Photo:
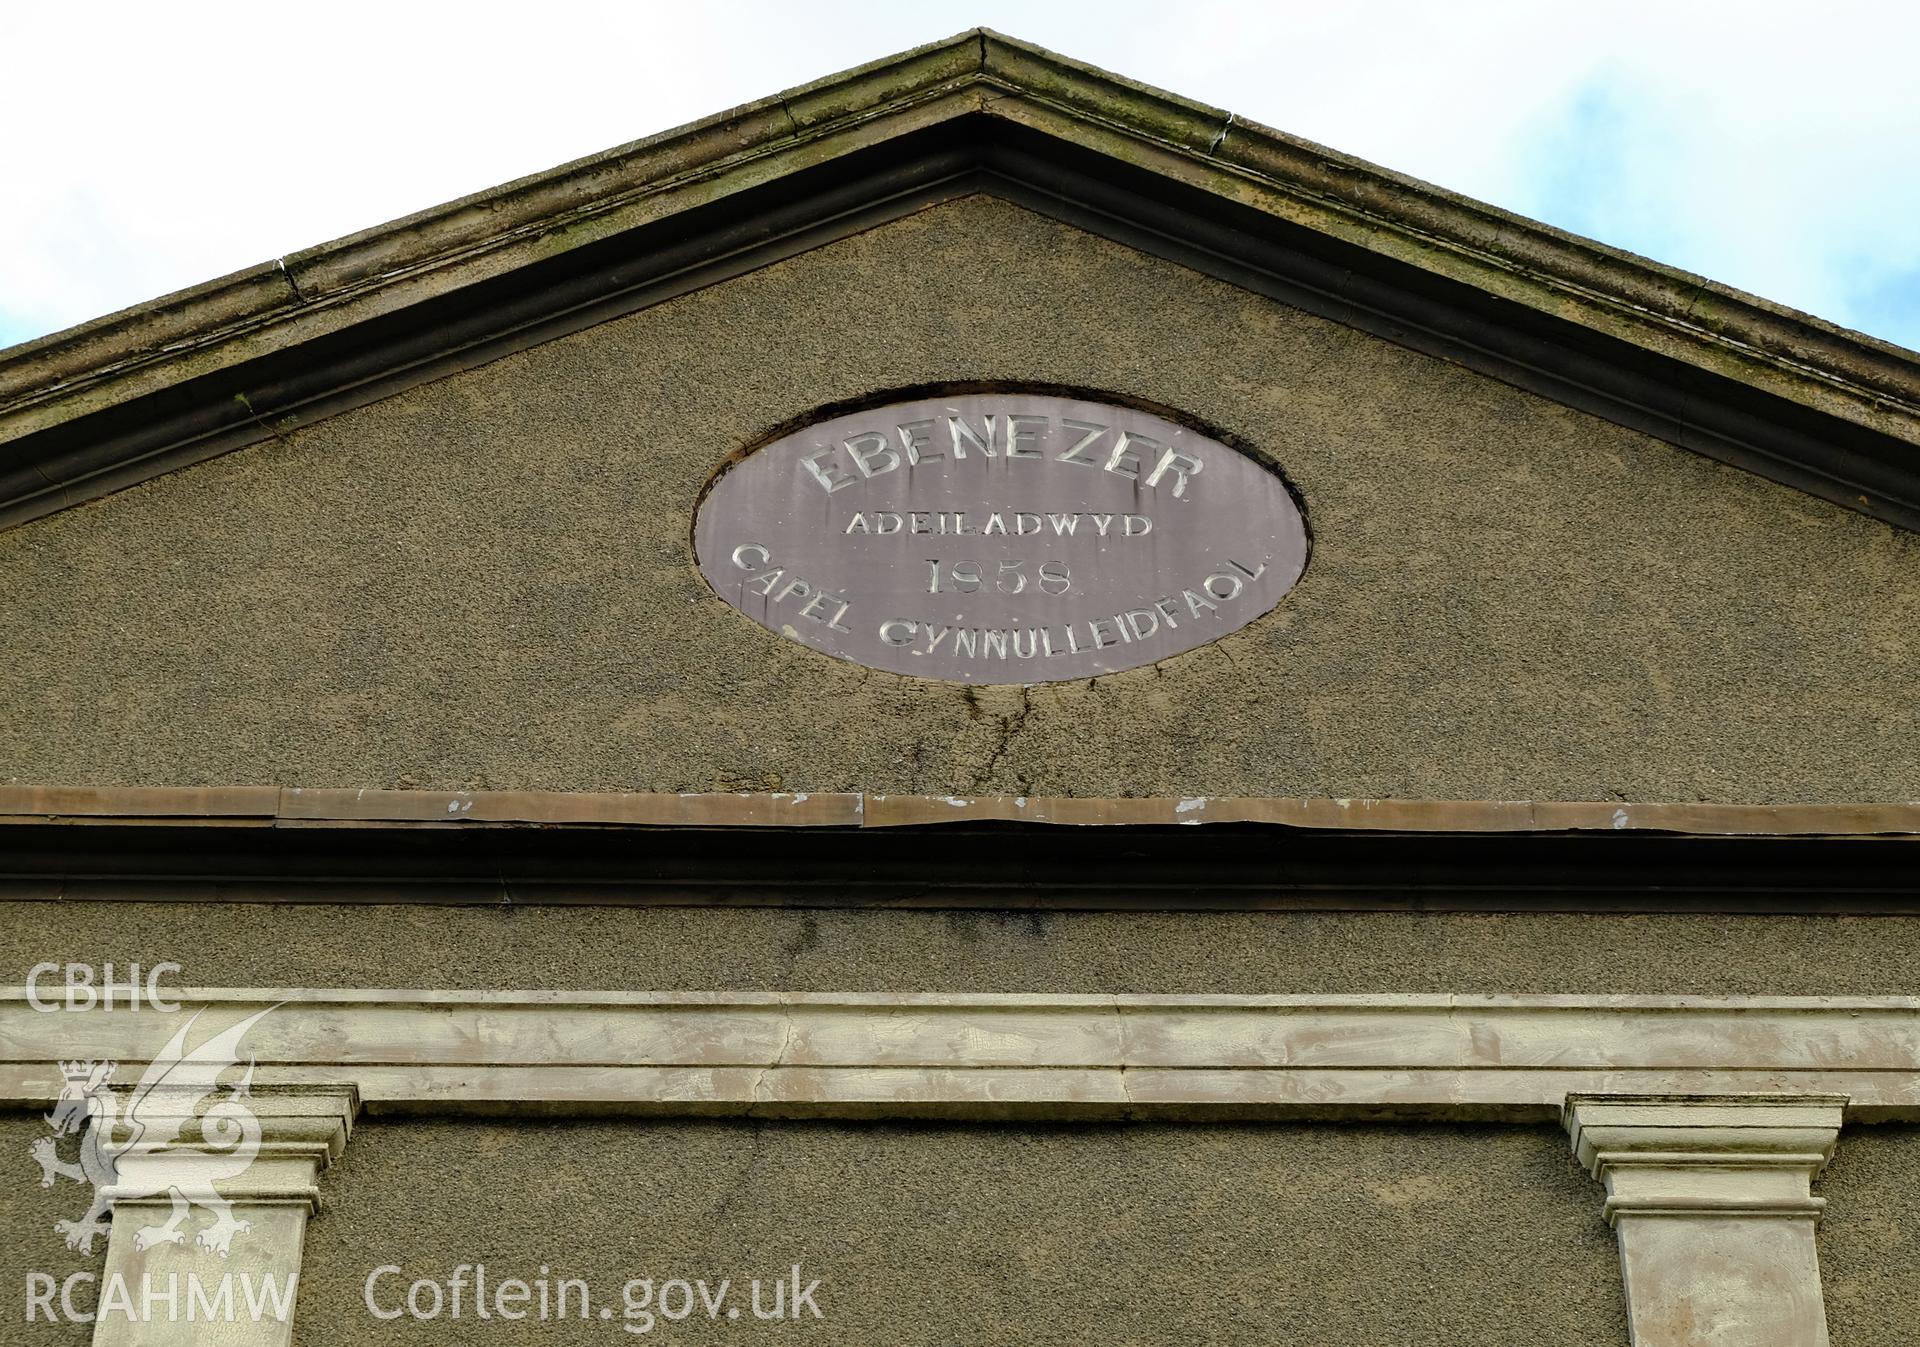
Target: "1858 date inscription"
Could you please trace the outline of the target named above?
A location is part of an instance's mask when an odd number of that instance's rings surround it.
[[[1298,579],[1306,562],[1305,522],[1279,477],[1249,457],[1173,422],[1140,410],[1057,396],[992,391],[885,406],[826,420],[766,445],[723,473],[702,503],[695,528],[696,557],[707,580],[725,601],[765,627],[828,654],[896,673],[971,683],[1028,683],[1078,679],[1144,665],[1210,642],[1268,612]]]

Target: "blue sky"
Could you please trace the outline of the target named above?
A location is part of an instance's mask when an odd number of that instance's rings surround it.
[[[735,3],[706,6],[546,0],[533,24],[526,8],[344,0],[319,8],[182,0],[166,7],[106,0],[94,5],[0,7],[0,125],[41,129],[0,140],[0,344],[10,344],[981,23],[1427,180],[1920,349],[1920,32],[1920,6],[1836,0],[1819,8],[1768,2],[1546,6],[1509,0],[1151,4],[1128,0],[1095,3]]]

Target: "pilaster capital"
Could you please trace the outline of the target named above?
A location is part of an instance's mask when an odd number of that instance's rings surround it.
[[[295,1204],[318,1210],[318,1174],[342,1154],[360,1104],[357,1088],[349,1084],[275,1084],[208,1096],[196,1091],[151,1090],[115,1120],[111,1144],[115,1152],[115,1182],[103,1191],[115,1204],[169,1201],[169,1192],[209,1189],[230,1202],[258,1205]]]
[[[1817,1220],[1825,1201],[1810,1194],[1810,1184],[1831,1158],[1842,1125],[1845,1095],[1639,1096],[1576,1094],[1568,1096],[1562,1113],[1577,1159],[1606,1189],[1605,1215],[1611,1225],[1624,1216],[1772,1215]]]

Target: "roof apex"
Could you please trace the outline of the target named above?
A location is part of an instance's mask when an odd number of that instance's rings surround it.
[[[984,28],[975,29],[0,351],[0,525],[90,499],[142,475],[101,453],[79,453],[50,433],[279,352],[932,127],[977,117],[1019,125],[1260,213],[1278,228],[1305,229],[1388,264],[1407,266],[1790,404],[1885,440],[1871,491],[1841,473],[1833,486],[1810,485],[1791,469],[1780,478],[1912,528],[1920,517],[1920,427],[1920,355],[1740,291],[1515,215]],[[146,475],[193,460],[145,449]],[[238,394],[244,414],[264,439],[266,410]]]

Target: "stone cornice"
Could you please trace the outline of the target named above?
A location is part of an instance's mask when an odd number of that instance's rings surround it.
[[[1913,353],[1646,259],[1550,228],[1315,145],[979,29],[54,334],[0,354],[0,443],[22,439],[173,389],[713,204],[858,152],[973,117],[1078,147],[1391,264],[1463,285],[1483,294],[1902,444],[1920,444],[1920,360]],[[183,443],[116,450],[58,444],[46,452],[35,503],[15,502],[9,517],[26,518],[264,435],[324,409],[321,396],[256,409],[243,392],[224,422],[203,409]],[[1893,520],[1913,517],[1912,462],[1879,444],[1864,478],[1854,448],[1814,467],[1791,461],[1821,437],[1800,432],[1799,447],[1737,448],[1722,456]],[[1733,430],[1679,428],[1667,436],[1709,452]]]
[[[1299,1118],[1433,1117],[1542,1120],[1559,1118],[1567,1095],[1847,1095],[1852,1119],[1920,1119],[1920,999],[1447,996],[1147,996],[619,993],[263,990],[188,990],[209,1031],[273,1006],[244,1042],[261,1084],[352,1085],[371,1112],[515,1112],[867,1117]],[[120,1062],[119,1080],[133,1079],[177,1025],[155,1011],[36,1012],[19,988],[0,989],[0,1105],[43,1109],[63,1084],[58,1062],[78,1056]],[[1595,1155],[1621,1147],[1592,1140]]]
[[[1272,197],[1266,208],[1337,235],[1462,277],[1543,308],[1575,301],[1583,320],[1715,353],[1804,400],[1861,420],[1902,424],[1920,440],[1920,361],[1914,353],[1688,273],[1547,226],[1236,116],[987,30],[973,30],[182,291],[13,348],[0,356],[0,441],[143,390],[156,381],[130,377],[140,367],[222,348],[214,366],[339,327],[361,303],[385,308],[410,301],[424,282],[436,289],[499,272],[533,249],[578,246],[671,209],[674,191],[699,185],[702,198],[778,171],[780,157],[848,132],[866,139],[968,112],[1048,121],[1059,134],[1081,126],[1161,148]],[[27,409],[67,400],[89,386],[102,390],[65,414],[27,415]],[[209,368],[202,358],[170,372],[174,379]]]

